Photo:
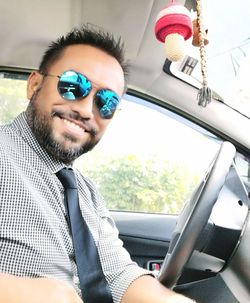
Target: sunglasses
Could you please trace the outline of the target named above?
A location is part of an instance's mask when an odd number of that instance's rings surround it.
[[[70,70],[63,72],[59,77],[58,75],[44,74],[42,75],[47,76],[58,77],[59,79],[57,87],[59,93],[61,97],[69,101],[73,101],[85,98],[89,94],[91,90],[93,85],[87,77],[80,73]],[[97,107],[99,111],[100,116],[104,119],[111,119],[120,101],[120,97],[114,92],[110,90],[106,89],[100,89],[95,95],[95,102]]]

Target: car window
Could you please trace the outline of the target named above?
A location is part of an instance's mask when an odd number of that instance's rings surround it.
[[[0,72],[0,122],[1,124],[10,122],[17,114],[24,110],[27,105],[26,90],[26,83],[27,75],[9,72],[5,72]]]
[[[171,111],[142,98],[126,94],[123,99],[119,108],[116,112],[104,136],[94,150],[82,156],[75,162],[75,166],[85,175],[93,180],[103,195],[109,209],[114,210],[159,213],[178,214],[208,167],[219,147],[220,139],[216,136],[179,115]],[[0,124],[7,123],[13,120],[16,115],[25,109],[28,103],[26,97],[26,74],[7,72],[0,72]],[[249,182],[250,168],[249,159],[238,153],[236,160],[237,167],[244,183],[249,189]]]
[[[219,140],[215,136],[178,115],[168,110],[137,97],[126,95],[120,107],[102,140],[94,150],[77,160],[76,165],[83,173],[95,181],[106,201],[109,208],[113,210],[135,211],[175,214],[179,213],[183,206],[200,179],[204,174],[219,146]]]
[[[240,1],[240,5],[236,6],[234,1],[222,0],[218,1],[214,0],[203,1],[204,17],[204,25],[208,31],[208,40],[210,41],[206,48],[206,57],[208,73],[208,78],[209,86],[213,89],[214,93],[218,99],[223,101],[250,118],[250,109],[249,105],[250,95],[249,82],[248,84],[249,74],[250,50],[249,27],[247,23],[250,17],[250,0],[244,0]],[[200,57],[200,53],[198,48],[194,48],[190,39],[186,46],[186,56],[181,61],[172,63],[170,69],[173,74],[194,85],[199,87],[202,80],[201,67],[199,63]],[[225,6],[228,13],[221,13]],[[234,23],[231,22],[233,17]]]

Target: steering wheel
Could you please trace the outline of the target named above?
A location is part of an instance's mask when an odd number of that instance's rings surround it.
[[[224,184],[230,168],[233,163],[236,151],[234,145],[229,142],[223,142],[217,154],[211,164],[205,176],[193,193],[189,201],[185,206],[179,217],[178,222],[170,242],[169,250],[165,258],[158,276],[158,279],[161,283],[169,288],[173,288],[181,275],[185,265],[191,256],[195,248],[195,245],[200,234],[207,223],[215,203]]]

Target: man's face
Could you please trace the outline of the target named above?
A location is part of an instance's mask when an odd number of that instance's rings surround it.
[[[97,91],[101,89],[109,89],[121,96],[124,89],[124,78],[122,69],[117,60],[104,52],[94,47],[87,45],[74,45],[66,48],[61,57],[48,69],[48,74],[55,75],[61,75],[64,71],[71,70],[84,74],[94,84],[89,94],[83,99],[72,101],[68,101],[62,98],[57,90],[58,78],[49,76],[45,77],[37,72],[33,72],[30,76],[28,82],[28,97],[30,101],[27,111],[28,122],[38,141],[49,153],[57,159],[65,163],[70,163],[80,155],[90,150],[96,145],[103,135],[106,128],[110,122],[110,119],[104,119],[100,116],[94,97]]]

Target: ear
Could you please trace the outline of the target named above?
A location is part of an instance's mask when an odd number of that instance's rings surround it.
[[[40,86],[42,82],[43,78],[43,76],[37,71],[33,71],[28,78],[27,83],[27,98],[30,100],[36,91]]]

